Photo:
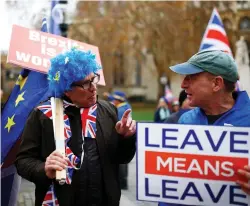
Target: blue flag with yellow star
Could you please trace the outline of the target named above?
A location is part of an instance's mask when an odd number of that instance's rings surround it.
[[[20,136],[24,128],[26,120],[29,114],[34,107],[42,101],[46,100],[49,96],[48,92],[48,87],[47,74],[44,74],[26,69],[23,69],[19,76],[8,100],[4,106],[1,117],[1,164],[4,162],[9,152],[16,142]],[[47,26],[46,19],[43,19],[42,27],[41,31],[47,32]]]

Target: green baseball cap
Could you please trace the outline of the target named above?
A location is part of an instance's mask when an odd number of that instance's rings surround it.
[[[186,75],[199,73],[204,72],[208,72],[217,76],[220,76],[225,79],[231,82],[236,82],[240,78],[239,77],[236,64],[233,58],[228,54],[222,51],[218,50],[203,50],[192,56],[187,62],[173,66],[170,67],[171,70],[179,74],[181,74]]]

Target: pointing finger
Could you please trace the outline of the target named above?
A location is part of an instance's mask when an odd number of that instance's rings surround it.
[[[126,124],[128,118],[130,117],[131,109],[129,109],[125,111],[122,117],[122,123],[125,124]]]
[[[121,120],[120,122],[119,120],[116,124],[116,126],[115,126],[117,131],[119,131],[122,126]]]
[[[132,118],[130,116],[127,120],[126,127],[130,127],[130,126],[132,122]]]

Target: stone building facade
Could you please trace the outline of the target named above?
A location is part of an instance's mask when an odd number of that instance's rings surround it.
[[[100,93],[117,89],[125,91],[129,97],[137,97],[150,101],[156,101],[162,93],[162,86],[160,83],[160,78],[165,75],[169,81],[170,86],[175,96],[179,95],[181,78],[173,73],[167,68],[171,65],[185,61],[192,55],[197,52],[213,8],[217,7],[223,21],[230,43],[233,53],[235,53],[235,44],[239,37],[243,35],[249,45],[250,31],[250,7],[249,2],[206,2],[189,1],[185,2],[96,2],[95,4],[81,1],[78,5],[78,15],[74,23],[71,27],[69,34],[71,38],[90,43],[98,46],[101,54],[103,68],[107,86],[99,89]]]
[[[139,100],[156,101],[159,96],[163,95],[163,90],[160,81],[160,77],[167,77],[170,86],[175,96],[179,96],[181,77],[175,74],[168,69],[171,65],[183,62],[198,51],[200,43],[210,17],[213,8],[217,7],[224,24],[230,43],[231,49],[235,55],[235,42],[243,35],[250,49],[250,1],[236,1],[228,2],[224,1],[216,2],[193,1],[161,2],[154,2],[106,1],[93,2],[79,1],[77,7],[77,12],[72,22],[69,27],[68,36],[69,38],[92,44],[99,47],[106,83],[106,87],[99,87],[99,94],[105,91],[110,91],[118,89],[126,92],[128,97]],[[2,58],[2,79],[2,86],[6,87],[9,77],[16,75],[12,65],[5,65],[6,54],[1,54]]]

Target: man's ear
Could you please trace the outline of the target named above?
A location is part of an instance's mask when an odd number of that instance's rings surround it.
[[[223,86],[224,82],[222,77],[220,76],[218,76],[214,78],[214,86],[213,90],[216,92],[220,90]]]

